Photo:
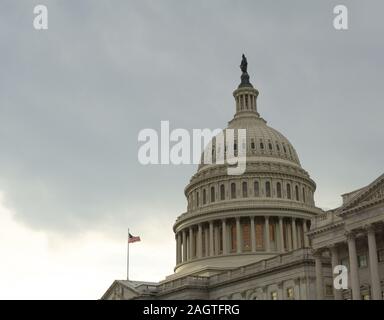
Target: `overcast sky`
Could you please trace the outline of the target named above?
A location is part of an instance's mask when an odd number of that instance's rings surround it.
[[[343,1],[349,10],[349,31],[336,31],[333,27],[333,8],[339,1],[213,1],[119,0],[45,1],[1,0],[0,8],[0,298],[99,298],[113,281],[125,278],[126,242],[128,225],[134,235],[141,235],[142,242],[131,245],[131,279],[159,281],[172,272],[175,260],[172,226],[177,216],[187,210],[183,190],[196,168],[192,165],[174,166],[143,166],[138,163],[138,132],[145,128],[160,129],[160,120],[170,120],[171,128],[224,128],[235,112],[232,93],[239,83],[241,53],[246,53],[251,81],[260,92],[258,103],[259,111],[268,124],[285,135],[295,147],[303,166],[317,183],[316,204],[323,208],[333,208],[341,204],[340,195],[366,185],[383,173],[384,153],[383,143],[384,41],[384,1]],[[33,7],[44,3],[48,8],[49,30],[37,32],[33,27]]]

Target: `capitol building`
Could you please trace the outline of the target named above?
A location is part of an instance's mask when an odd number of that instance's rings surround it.
[[[384,174],[367,186],[343,195],[343,204],[336,209],[325,211],[317,207],[314,200],[316,184],[301,165],[297,151],[285,136],[267,124],[258,111],[257,99],[259,92],[250,82],[245,57],[243,57],[241,83],[233,92],[236,112],[228,124],[228,129],[246,129],[246,171],[240,175],[227,175],[227,164],[201,164],[186,187],[187,210],[179,216],[174,224],[176,263],[174,273],[159,283],[122,280],[115,280],[101,299],[204,299],[310,300],[319,299],[369,299],[382,300],[384,288]],[[344,265],[348,271],[347,289],[336,289],[333,283],[336,275],[332,272],[337,265]],[[212,144],[214,150],[216,143],[214,138]]]

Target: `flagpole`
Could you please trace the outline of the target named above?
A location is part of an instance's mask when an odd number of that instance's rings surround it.
[[[128,232],[127,247],[127,280],[129,280],[129,229],[128,227]]]

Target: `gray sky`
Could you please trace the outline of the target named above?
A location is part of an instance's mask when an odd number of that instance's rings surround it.
[[[331,208],[340,204],[340,194],[368,184],[383,172],[384,153],[383,140],[384,42],[383,1],[342,1],[349,8],[349,31],[336,31],[333,27],[333,8],[339,1],[130,1],[122,0],[42,1],[2,0],[0,7],[0,186],[4,210],[11,212],[13,222],[32,232],[37,232],[47,237],[49,253],[53,254],[62,241],[80,239],[82,235],[94,232],[114,243],[125,241],[128,226],[144,240],[137,247],[137,276],[147,279],[165,276],[174,265],[172,223],[187,208],[183,190],[196,166],[141,166],[137,160],[137,133],[144,128],[160,129],[160,120],[169,120],[172,128],[224,128],[235,110],[232,92],[239,83],[241,53],[247,54],[251,81],[259,90],[258,109],[269,125],[283,133],[296,148],[303,166],[317,183],[316,201],[319,207]],[[36,32],[33,27],[33,7],[37,4],[46,4],[49,12],[49,30]],[[166,266],[157,273],[149,269],[151,250],[160,241],[159,261]],[[97,263],[103,264],[112,262],[107,247]],[[103,275],[108,283],[122,276],[111,271]],[[124,251],[113,263],[124,269]],[[68,264],[75,265],[77,260],[68,255]],[[102,253],[87,251],[90,256]]]

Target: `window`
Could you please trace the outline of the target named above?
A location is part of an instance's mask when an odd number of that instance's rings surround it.
[[[368,263],[367,262],[367,256],[365,255],[359,255],[358,258],[358,264],[359,268],[367,267]]]
[[[269,181],[267,181],[265,186],[266,188],[266,197],[271,197],[271,186]]]
[[[197,190],[196,195],[196,206],[199,207],[199,193]]]
[[[279,181],[276,186],[277,188],[277,196],[278,198],[282,198],[281,184]]]
[[[264,145],[261,141],[260,143],[260,148],[263,149],[264,149]]]
[[[215,189],[212,185],[211,190],[211,197],[210,201],[213,202],[215,202]]]
[[[305,194],[305,189],[303,186],[302,192],[303,202],[307,201],[304,199],[306,199]]]
[[[248,224],[242,224],[242,230],[243,246],[243,250],[246,251],[250,251],[251,249],[251,244],[250,229],[250,225]]]
[[[230,227],[230,234],[231,240],[230,238],[231,249],[230,247],[231,252],[235,252],[237,248],[237,239],[236,230],[236,226],[235,224],[231,224]]]
[[[283,144],[283,148],[285,154],[286,152],[286,148]]]
[[[378,262],[383,262],[384,260],[384,249],[380,249],[380,251],[379,249],[377,253],[378,255]]]
[[[242,193],[244,198],[248,197],[247,182],[243,182],[242,185]]]
[[[269,150],[272,150],[272,144],[270,143],[268,144]]]
[[[231,183],[231,197],[232,199],[236,199],[236,185],[235,183]]]
[[[206,203],[207,198],[206,195],[206,189],[203,189],[203,205],[207,204]]]
[[[225,200],[225,186],[222,184],[220,187],[220,198],[221,200]]]
[[[280,147],[276,142],[276,147],[277,151],[280,151]]]
[[[297,184],[295,187],[296,201],[299,201],[299,190]]]
[[[254,195],[255,197],[259,197],[260,196],[259,187],[259,183],[260,182],[256,181],[254,183]]]
[[[278,296],[277,291],[273,291],[272,293],[271,291],[271,300],[277,300],[278,298]]]
[[[255,149],[255,144],[253,138],[251,141],[251,149]]]
[[[291,199],[291,187],[289,183],[287,185],[287,198],[290,199]]]
[[[294,297],[294,291],[292,287],[288,288],[287,287],[286,294],[288,299],[293,299]]]

